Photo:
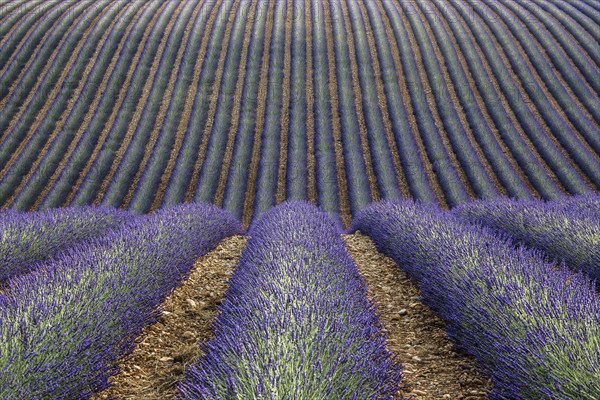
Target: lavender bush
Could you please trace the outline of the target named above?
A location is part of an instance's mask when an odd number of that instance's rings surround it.
[[[212,206],[197,204],[186,204],[159,211],[151,215],[138,217],[127,223],[119,230],[65,252],[59,257],[41,266],[30,274],[14,278],[11,290],[4,299],[0,311],[0,399],[83,399],[109,386],[107,379],[118,372],[115,361],[132,350],[134,341],[145,325],[156,320],[161,302],[188,273],[195,259],[206,252],[226,236],[243,232],[240,224],[227,213]]]
[[[206,356],[187,370],[185,379],[180,386],[181,398],[190,399],[393,399],[401,378],[401,369],[386,348],[384,335],[373,305],[367,298],[367,288],[356,267],[346,251],[334,222],[315,207],[303,202],[292,202],[273,208],[252,226],[247,246],[234,273],[214,325],[215,337],[203,345]]]
[[[455,215],[467,221],[484,225],[504,232],[527,245],[541,250],[551,256],[565,261],[568,266],[577,270],[583,270],[596,280],[600,279],[600,213],[592,211],[600,204],[600,195],[583,195],[573,199],[557,200],[547,203],[535,200],[512,200],[507,198],[489,201],[477,201],[462,205],[452,210]]]
[[[0,211],[0,281],[4,281],[12,276],[22,274],[32,269],[36,263],[46,260],[63,250],[117,228],[124,222],[132,218],[128,212],[111,208],[86,206],[79,208],[61,208],[29,213],[6,210]]]
[[[395,260],[417,283],[427,304],[446,320],[448,334],[465,351],[475,356],[492,379],[493,385],[490,399],[600,399],[600,301],[595,292],[595,286],[585,274],[573,272],[557,264],[545,261],[541,252],[514,245],[510,239],[482,226],[463,223],[453,215],[408,201],[401,203],[382,202],[372,205],[357,216],[351,230],[360,230],[371,236],[380,250]]]

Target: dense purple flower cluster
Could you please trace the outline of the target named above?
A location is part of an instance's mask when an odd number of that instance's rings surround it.
[[[367,287],[346,250],[334,222],[315,207],[303,202],[292,202],[270,209],[251,229],[248,244],[234,273],[214,325],[215,337],[203,345],[206,356],[188,370],[180,388],[181,398],[190,399],[260,398],[273,399],[392,399],[399,388],[401,369],[385,346],[385,337],[374,307],[367,297]]]
[[[101,238],[90,241],[64,252],[58,257],[41,265],[33,272],[16,278],[0,309],[0,399],[84,399],[108,386],[108,378],[118,372],[116,361],[132,350],[134,341],[145,325],[156,320],[161,302],[187,275],[195,259],[209,250],[226,236],[242,232],[242,226],[229,214],[212,206],[200,204],[185,204],[134,219]]]
[[[488,201],[475,201],[455,208],[452,212],[460,218],[473,223],[478,223],[503,232],[527,245],[543,251],[550,256],[564,261],[570,267],[577,270],[582,270],[595,280],[600,280],[600,195],[590,194],[572,198],[566,197],[546,203],[536,200],[513,200],[504,198]]]
[[[82,242],[103,234],[112,229],[116,229],[124,222],[133,218],[128,212],[111,208],[86,206],[79,208],[61,208],[29,213],[10,210],[0,210],[0,281],[4,281],[10,277],[22,274],[32,269],[37,262],[45,261],[59,252]]]
[[[595,286],[585,274],[573,272],[557,264],[545,261],[542,252],[515,245],[510,239],[486,227],[464,223],[454,216],[421,204],[383,202],[372,205],[358,215],[351,228],[371,235],[380,250],[395,260],[416,282],[422,291],[423,300],[447,321],[447,331],[463,350],[475,356],[492,379],[494,387],[490,395],[491,399],[600,399],[600,300],[595,292]]]

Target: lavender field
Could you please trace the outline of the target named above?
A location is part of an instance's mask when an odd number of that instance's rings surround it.
[[[0,399],[188,399],[600,399],[600,306],[596,284],[600,276],[600,2],[589,0],[0,0]],[[345,234],[376,250],[352,255]],[[220,251],[219,245],[244,237],[241,245]],[[173,337],[183,340],[177,349],[164,353]],[[148,371],[165,370],[165,379],[149,378]],[[385,272],[380,261],[387,256],[395,272]],[[469,365],[463,373],[446,363]]]

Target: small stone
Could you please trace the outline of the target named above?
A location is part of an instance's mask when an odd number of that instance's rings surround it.
[[[193,339],[195,338],[195,334],[193,332],[189,331],[185,331],[182,335],[183,338],[186,339]]]
[[[421,358],[417,356],[413,356],[412,359],[413,360],[417,362],[421,362],[422,360]]]
[[[133,365],[133,369],[134,368],[138,370],[143,371],[141,367],[137,365]]]
[[[399,312],[400,315],[405,315],[407,314],[407,310],[405,309],[401,309]]]
[[[192,307],[195,308],[197,305],[197,303],[193,300],[188,298],[187,300],[186,298],[186,302]]]
[[[170,315],[174,314],[168,311],[164,310],[162,312],[163,315],[168,315],[166,316]]]
[[[158,360],[162,362],[167,362],[175,360],[172,358],[174,357],[162,357]]]
[[[427,392],[421,390],[415,389],[413,389],[411,393],[412,394],[423,395],[427,395]]]
[[[442,397],[445,399],[451,399],[451,395],[449,394],[444,394]]]

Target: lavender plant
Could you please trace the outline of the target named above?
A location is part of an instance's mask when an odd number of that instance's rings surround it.
[[[188,273],[195,259],[206,252],[226,236],[242,232],[242,227],[232,216],[212,206],[200,204],[185,204],[134,219],[102,238],[84,244],[65,253],[25,276],[17,277],[0,310],[0,399],[83,399],[109,386],[108,378],[118,372],[116,361],[133,349],[135,339],[145,325],[156,320],[161,302]]]
[[[565,261],[567,265],[576,270],[583,270],[596,280],[600,279],[600,222],[599,213],[592,210],[600,204],[600,196],[588,194],[572,200],[557,200],[547,203],[535,200],[522,200],[516,201],[505,198],[492,201],[477,201],[454,208],[453,213],[459,217],[470,222],[479,223],[505,232],[514,238],[530,246],[541,250],[551,256]]]
[[[80,208],[64,208],[28,213],[6,210],[0,212],[0,281],[4,281],[13,276],[25,273],[34,268],[35,264],[48,259],[63,250],[117,228],[123,223],[132,218],[128,212],[111,208],[95,207],[88,206]]]
[[[247,246],[234,273],[214,325],[215,337],[202,345],[206,356],[187,370],[185,379],[180,386],[181,398],[190,399],[325,399],[392,399],[397,391],[402,372],[385,346],[385,338],[373,305],[367,298],[367,288],[358,271],[345,249],[334,222],[315,207],[303,202],[284,203],[269,211],[253,225]]]
[[[427,304],[446,320],[449,336],[456,341],[461,349],[475,356],[492,379],[493,389],[489,397],[495,399],[600,399],[600,300],[595,292],[595,285],[583,273],[573,273],[560,265],[546,261],[541,252],[514,245],[510,239],[486,227],[464,223],[453,215],[410,202],[397,203],[383,202],[371,206],[358,215],[351,230],[359,229],[372,237],[379,249],[395,260],[417,283]]]

